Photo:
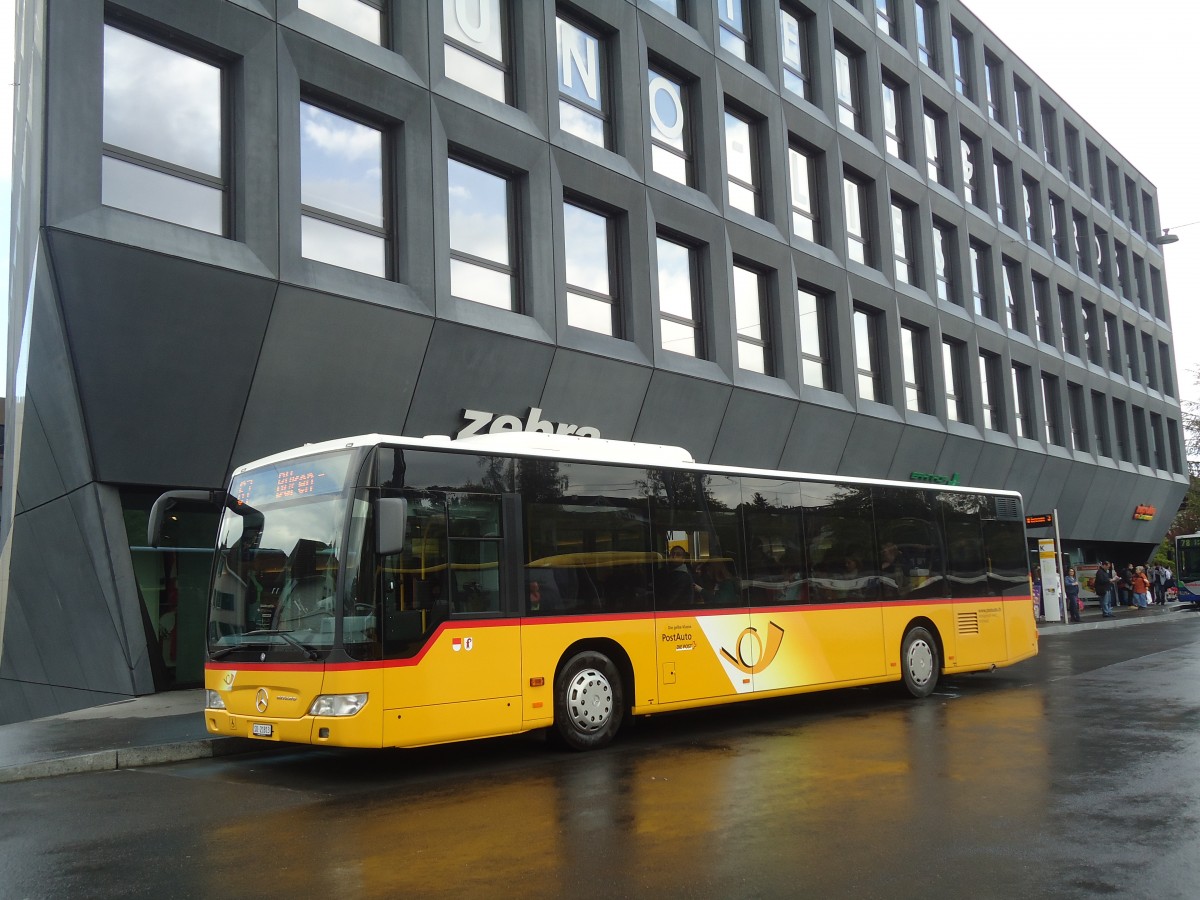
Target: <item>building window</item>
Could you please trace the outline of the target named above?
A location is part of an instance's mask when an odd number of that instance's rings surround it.
[[[1021,265],[1015,261],[1003,256],[1001,270],[1004,297],[1006,322],[1009,329],[1023,333],[1027,333],[1027,329]]]
[[[980,351],[980,376],[983,419],[986,428],[995,431],[1005,431],[1003,409],[1003,386],[1001,380],[1001,360],[999,356],[985,351]]]
[[[818,173],[821,156],[818,152],[792,144],[789,149],[790,199],[792,214],[792,230],[795,235],[809,241],[816,243],[821,242],[820,214],[818,195]]]
[[[756,148],[756,129],[750,122],[727,109],[724,116],[728,198],[730,206],[752,215],[759,215],[761,211],[761,191],[758,179],[758,166]]]
[[[613,251],[615,246],[614,221],[608,216],[569,202],[563,202],[566,295],[568,325],[602,334],[620,337],[620,307],[617,292],[618,282]]]
[[[955,85],[957,92],[969,99],[974,99],[974,86],[972,80],[972,58],[971,35],[961,26],[952,20],[951,33],[952,57]]]
[[[1061,424],[1059,389],[1059,382],[1057,377],[1043,373],[1041,377],[1043,402],[1045,414],[1045,439],[1048,444],[1064,446],[1064,439]]]
[[[966,344],[949,338],[944,338],[942,344],[943,369],[948,420],[969,423],[969,390],[966,379],[965,368]]]
[[[650,0],[651,3],[667,12],[671,15],[677,18],[683,19],[682,10],[682,0]]]
[[[1031,385],[1031,372],[1030,367],[1014,362],[1011,367],[1014,396],[1014,417],[1017,436],[1036,440],[1032,412]]]
[[[1142,408],[1135,405],[1132,409],[1134,446],[1138,465],[1150,466],[1150,456],[1147,437],[1147,425],[1145,417],[1145,412]]]
[[[905,408],[910,411],[922,413],[930,413],[930,402],[928,386],[928,330],[920,326],[904,323],[901,328],[902,367],[904,380]]]
[[[1014,77],[1014,95],[1017,138],[1027,146],[1032,148],[1034,139],[1032,127],[1032,101],[1031,88],[1018,78]]]
[[[1049,197],[1052,225],[1053,250],[1056,257],[1066,262],[1070,263],[1069,248],[1069,230],[1067,225],[1065,201],[1051,193]]]
[[[1167,318],[1166,313],[1162,276],[1160,271],[1151,265],[1150,270],[1150,280],[1154,314],[1156,318],[1165,322]]]
[[[223,71],[217,66],[107,25],[104,29],[103,115],[103,152],[101,174],[101,202],[106,205],[218,235],[227,234],[226,210],[227,194]]]
[[[1099,310],[1094,304],[1084,301],[1083,306],[1084,325],[1085,331],[1084,338],[1089,361],[1098,366],[1103,365],[1103,335]]]
[[[717,0],[717,7],[719,23],[719,39],[721,47],[743,61],[749,61],[750,57],[751,38],[748,17],[745,7],[745,0]]]
[[[733,273],[735,324],[737,336],[737,359],[740,368],[768,375],[774,375],[772,343],[769,339],[771,334],[770,319],[763,276],[756,272],[735,264]]]
[[[830,354],[829,316],[832,300],[829,294],[800,284],[797,288],[797,311],[801,358],[801,376],[804,384],[833,391],[832,369]]]
[[[1032,287],[1038,338],[1040,342],[1052,346],[1056,346],[1057,333],[1055,329],[1050,297],[1049,282],[1045,277],[1035,272],[1031,274],[1030,282]]]
[[[1155,413],[1150,413],[1150,428],[1149,435],[1151,442],[1151,454],[1155,468],[1163,470],[1167,468],[1162,415]]]
[[[509,178],[451,157],[448,161],[449,212],[451,259],[450,293],[454,296],[495,307],[513,310],[518,308],[518,274],[515,249],[513,184]]]
[[[853,312],[857,394],[862,399],[886,403],[884,388],[882,348],[880,334],[883,316],[878,310],[856,306]]]
[[[601,147],[608,147],[610,129],[604,67],[604,44],[600,37],[559,16],[556,20],[559,126],[562,130]]]
[[[938,46],[937,7],[935,0],[917,0],[914,8],[919,61],[935,72],[940,72],[939,58],[937,50]]]
[[[1171,362],[1170,348],[1168,344],[1162,341],[1158,342],[1160,372],[1162,376],[1163,393],[1168,396],[1174,398],[1175,394],[1173,370]]]
[[[1123,323],[1123,347],[1125,358],[1125,369],[1126,377],[1134,382],[1141,383],[1141,374],[1139,370],[1138,359],[1139,347],[1137,339],[1137,331],[1135,326],[1129,323]]]
[[[1156,215],[1154,201],[1149,193],[1143,191],[1142,195],[1143,207],[1143,225],[1144,229],[1143,233],[1148,240],[1152,240],[1158,236],[1159,232]]]
[[[991,292],[991,264],[990,260],[991,252],[990,248],[983,244],[971,240],[969,247],[971,266],[972,291],[974,302],[974,310],[977,315],[996,320],[996,313]]]
[[[1119,460],[1128,462],[1132,461],[1128,418],[1124,401],[1113,398],[1112,405],[1116,436],[1117,452]]]
[[[1140,219],[1137,200],[1137,188],[1135,182],[1127,175],[1124,179],[1126,198],[1126,203],[1129,227],[1131,231],[1136,232],[1140,231]]]
[[[696,250],[660,236],[657,240],[657,277],[660,317],[661,347],[665,350],[695,357],[703,357],[703,334],[696,274]]]
[[[1118,240],[1115,244],[1114,260],[1116,269],[1116,284],[1120,292],[1121,296],[1132,300],[1134,297],[1132,287],[1128,248]]]
[[[900,34],[896,6],[896,0],[875,0],[876,23],[879,31],[898,41],[900,40]]]
[[[966,131],[962,131],[960,143],[962,156],[964,197],[967,202],[981,209],[985,207],[985,197],[982,182],[984,168],[980,163],[982,152],[982,145],[979,139]]]
[[[1120,172],[1116,164],[1111,160],[1106,160],[1106,167],[1108,184],[1109,206],[1114,217],[1122,219],[1121,202],[1122,197]]]
[[[952,226],[934,219],[932,230],[935,269],[936,293],[939,300],[959,304],[957,293],[954,288],[954,262],[956,250],[955,232]]]
[[[301,210],[301,252],[304,257],[379,277],[387,277],[388,236],[384,202],[384,176],[383,135],[381,131],[303,101],[300,105]]]
[[[1181,442],[1179,430],[1179,425],[1176,421],[1167,419],[1167,430],[1169,441],[1172,466],[1173,471],[1183,474],[1183,459],[1181,451]]]
[[[1068,123],[1064,123],[1064,130],[1067,158],[1067,175],[1069,180],[1077,186],[1082,186],[1082,179],[1083,169],[1080,151],[1080,138],[1078,130]]]
[[[985,60],[984,69],[987,97],[987,109],[989,118],[1002,126],[1006,125],[1004,110],[1003,94],[1004,88],[1003,66],[1000,61],[985,51]]]
[[[1077,262],[1079,270],[1090,277],[1094,274],[1092,263],[1092,257],[1088,235],[1087,219],[1082,213],[1072,212],[1072,219],[1073,233]]]
[[[845,208],[847,251],[849,259],[865,265],[872,265],[873,259],[867,201],[868,188],[847,174],[843,177],[843,188]]]
[[[783,63],[783,84],[786,89],[807,100],[812,100],[813,93],[811,73],[811,52],[809,40],[809,23],[812,16],[807,14],[802,15],[788,8],[781,8],[780,15],[781,37],[781,52]]]
[[[1093,232],[1096,251],[1097,266],[1101,283],[1106,287],[1113,288],[1111,253],[1109,248],[1108,235],[1104,230],[1096,227]]]
[[[299,0],[298,8],[313,15],[326,20],[377,45],[382,44],[382,35],[383,13],[379,5],[381,0],[315,0]]]
[[[687,127],[686,92],[682,82],[652,68],[648,72],[649,90],[650,135],[652,147],[652,164],[655,172],[681,184],[692,185],[692,169],[691,136]]]
[[[1086,150],[1089,190],[1093,199],[1100,203],[1104,202],[1101,168],[1100,152],[1090,141],[1085,141]]]
[[[996,214],[998,221],[1011,228],[1015,228],[1015,205],[1013,171],[1011,162],[998,154],[993,154],[993,162],[996,196]]]
[[[862,109],[861,76],[859,70],[861,63],[861,52],[838,43],[834,49],[835,74],[839,122],[860,133],[865,133],[862,126]]]
[[[1056,169],[1060,169],[1060,157],[1058,149],[1057,126],[1057,115],[1052,107],[1043,102],[1040,107],[1042,123],[1044,150],[1044,158],[1047,164]]]
[[[1025,217],[1025,229],[1028,240],[1041,245],[1043,239],[1042,216],[1041,207],[1040,186],[1032,179],[1026,177],[1022,180]]]
[[[1068,382],[1068,412],[1070,420],[1071,440],[1071,449],[1079,451],[1087,451],[1088,447],[1084,403],[1084,393],[1081,385]]]
[[[1136,254],[1133,254],[1133,266],[1134,288],[1138,305],[1144,310],[1149,311],[1151,302],[1150,293],[1147,283],[1146,267],[1144,259]]]
[[[897,159],[908,162],[907,136],[908,132],[906,116],[907,108],[907,87],[895,79],[885,76],[882,85],[883,114],[886,152]]]
[[[924,124],[927,165],[927,175],[930,180],[945,186],[949,185],[949,174],[945,150],[946,116],[942,111],[927,105],[924,110]]]
[[[447,77],[502,103],[508,103],[511,95],[511,77],[507,42],[507,0],[443,0],[444,38],[444,64]]]
[[[1106,343],[1106,356],[1109,372],[1119,374],[1122,370],[1122,363],[1120,353],[1120,345],[1118,325],[1116,317],[1111,313],[1105,312],[1103,316],[1104,324],[1104,335]]]
[[[1076,321],[1074,296],[1069,289],[1060,287],[1058,291],[1059,301],[1059,315],[1065,352],[1077,357],[1081,357],[1079,338]]]
[[[891,206],[892,232],[895,278],[899,281],[914,285],[918,285],[913,247],[913,232],[912,223],[915,213],[915,207],[893,194]]]
[[[1092,391],[1091,395],[1092,401],[1092,414],[1095,445],[1099,454],[1109,458],[1113,458],[1112,448],[1109,435],[1108,414],[1108,405],[1105,397],[1101,392]]]
[[[1156,368],[1154,339],[1150,334],[1142,332],[1140,336],[1142,351],[1142,367],[1145,374],[1145,384],[1152,390],[1158,390],[1158,381]]]

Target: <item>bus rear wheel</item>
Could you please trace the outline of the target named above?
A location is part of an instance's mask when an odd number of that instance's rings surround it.
[[[554,727],[556,735],[563,744],[570,749],[580,751],[600,748],[611,742],[619,729],[624,715],[623,683],[616,665],[605,654],[594,651],[585,651],[575,655],[564,665],[556,679],[554,691]]]
[[[925,627],[917,626],[910,629],[903,638],[901,650],[901,665],[904,688],[915,698],[923,698],[929,696],[935,689],[940,671],[939,647],[930,632]]]

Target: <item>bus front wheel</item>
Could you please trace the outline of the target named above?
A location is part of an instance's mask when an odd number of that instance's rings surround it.
[[[904,687],[913,697],[923,698],[931,694],[936,686],[940,670],[940,663],[937,643],[926,628],[918,626],[910,629],[904,636],[901,649],[901,663]]]
[[[585,651],[575,655],[564,665],[556,679],[554,698],[554,728],[557,736],[568,748],[581,751],[600,748],[611,742],[620,727],[624,713],[623,686],[618,668],[606,655],[595,651]]]

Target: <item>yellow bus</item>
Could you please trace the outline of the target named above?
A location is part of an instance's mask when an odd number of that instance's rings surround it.
[[[554,740],[577,751],[606,745],[630,717],[841,687],[897,682],[918,699],[932,693],[940,675],[990,670],[1036,655],[1038,642],[1030,589],[1021,497],[1010,492],[699,465],[681,448],[565,436],[512,432],[457,440],[369,435],[308,446],[244,465],[212,500],[223,505],[207,627],[206,726],[213,734],[353,747],[408,747],[546,729]],[[174,500],[208,492],[163,494],[151,515],[151,540]]]

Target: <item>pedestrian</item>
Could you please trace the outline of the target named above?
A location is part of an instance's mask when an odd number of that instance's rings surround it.
[[[1097,569],[1094,581],[1094,589],[1100,600],[1102,617],[1115,617],[1112,607],[1114,593],[1112,574],[1109,568],[1112,564],[1102,561]]]
[[[1074,623],[1080,623],[1080,584],[1076,576],[1076,571],[1074,567],[1069,567],[1064,580],[1068,621]]]
[[[1134,603],[1138,609],[1148,609],[1149,605],[1149,583],[1143,566],[1137,566],[1135,571],[1131,578],[1131,590]]]
[[[1166,569],[1163,565],[1156,563],[1153,568],[1151,580],[1152,584],[1153,598],[1152,603],[1159,605],[1165,605],[1166,573]]]
[[[1132,592],[1133,564],[1126,564],[1124,568],[1119,571],[1117,577],[1118,601],[1119,605],[1125,607],[1133,605]]]

